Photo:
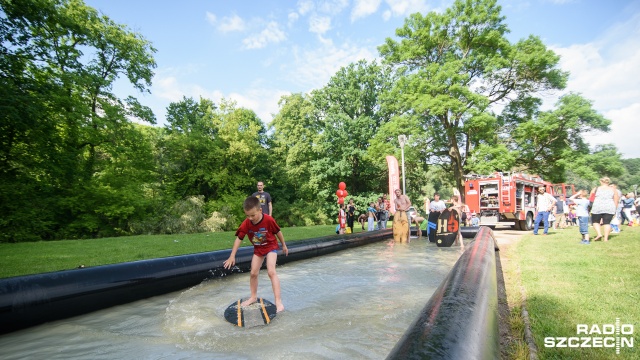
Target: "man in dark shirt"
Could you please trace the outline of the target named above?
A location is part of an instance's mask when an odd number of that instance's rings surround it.
[[[263,214],[266,214],[272,216],[272,201],[271,197],[269,193],[264,191],[264,185],[262,181],[257,183],[257,189],[259,190],[251,195],[257,197],[260,201],[260,203]]]

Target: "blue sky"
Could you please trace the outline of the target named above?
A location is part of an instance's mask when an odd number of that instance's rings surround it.
[[[267,125],[278,110],[278,101],[282,95],[298,92],[306,92],[324,86],[332,75],[343,66],[361,59],[373,60],[379,57],[377,48],[388,37],[395,38],[395,29],[400,28],[409,14],[416,12],[442,11],[452,4],[450,0],[301,0],[294,1],[159,0],[84,0],[87,4],[148,39],[158,51],[155,56],[158,65],[150,95],[139,95],[123,81],[116,84],[115,91],[120,96],[133,95],[152,108],[160,123],[164,123],[166,106],[187,96],[197,99],[201,96],[217,102],[222,98],[233,99],[241,106],[254,110]],[[638,122],[640,115],[640,0],[498,0],[511,33],[507,36],[513,43],[530,35],[539,36],[547,46],[561,56],[561,68],[571,73],[566,91],[577,92],[592,101],[596,110],[613,121],[611,132],[604,134],[585,134],[591,144],[614,143],[626,159],[640,157]],[[559,94],[548,94],[545,104],[552,105]]]

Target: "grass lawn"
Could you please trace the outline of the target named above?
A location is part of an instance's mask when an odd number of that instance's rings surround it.
[[[513,339],[505,352],[508,359],[529,359],[528,347],[524,341],[525,325],[520,306],[525,302],[539,359],[639,359],[640,353],[636,344],[640,313],[640,227],[624,227],[621,234],[612,234],[609,243],[593,242],[589,245],[580,245],[580,236],[576,227],[550,232],[549,236],[535,236],[528,234],[508,246],[501,246],[500,255],[510,311],[509,322]],[[70,240],[9,244],[0,244],[0,278],[76,268],[79,265],[92,266],[232,248],[234,232],[194,234],[139,236],[83,240]],[[633,337],[633,347],[622,347],[618,356],[615,348],[567,348],[545,347],[545,337]],[[321,237],[335,234],[335,225],[282,228],[287,243],[305,239]],[[577,324],[586,324],[590,329],[596,324],[601,330],[605,324],[615,324],[616,320],[633,326],[634,335],[576,334]],[[355,228],[356,233],[362,232],[359,224]],[[250,245],[246,240],[243,245]]]
[[[555,231],[551,230],[549,236],[525,235],[508,250],[509,264],[504,272],[509,302],[515,303],[515,308],[512,312],[512,330],[523,333],[519,311],[518,302],[523,293],[526,297],[526,306],[530,319],[532,332],[540,359],[640,359],[640,353],[637,342],[640,320],[640,227],[623,226],[621,234],[612,234],[609,242],[593,242],[589,245],[582,245],[577,227]],[[617,336],[632,337],[633,347],[622,347],[618,356],[615,348],[606,347],[594,348],[569,348],[545,347],[545,337],[613,337]],[[605,324],[615,324],[618,317],[622,324],[633,324],[634,335],[577,334],[577,324],[587,324],[590,330],[595,323],[602,332]],[[513,358],[524,359],[527,352],[516,348],[511,351]],[[591,238],[595,237],[595,231],[591,228]]]
[[[25,275],[78,268],[81,264],[86,267],[187,254],[205,252],[232,248],[235,237],[235,232],[223,232],[190,234],[134,236],[81,240],[69,240],[16,243],[0,243],[0,278]],[[335,225],[321,225],[305,227],[293,227],[281,228],[287,244],[294,241],[331,235],[335,235]],[[353,229],[355,233],[362,232],[360,225],[356,224]],[[242,246],[249,246],[250,242],[245,238]]]

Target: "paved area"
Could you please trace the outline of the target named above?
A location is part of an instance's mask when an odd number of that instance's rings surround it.
[[[522,236],[530,232],[526,231],[513,230],[509,228],[503,228],[497,227],[494,231],[494,236],[499,246],[504,244],[505,245],[509,245],[520,238]]]

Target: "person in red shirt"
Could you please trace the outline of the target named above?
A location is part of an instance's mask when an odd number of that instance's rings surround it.
[[[258,278],[259,272],[266,257],[267,263],[267,272],[272,284],[277,312],[283,311],[284,307],[281,297],[280,282],[276,271],[277,251],[279,247],[276,237],[279,240],[282,246],[283,253],[288,257],[288,249],[285,243],[284,237],[279,227],[271,215],[263,214],[259,199],[253,196],[246,198],[243,204],[243,209],[246,215],[246,219],[241,224],[236,232],[236,238],[229,258],[224,262],[223,266],[228,270],[235,265],[235,258],[237,251],[245,236],[248,236],[249,240],[254,245],[254,254],[252,258],[250,276],[250,285],[251,297],[241,303],[241,306],[249,306],[257,301]]]

